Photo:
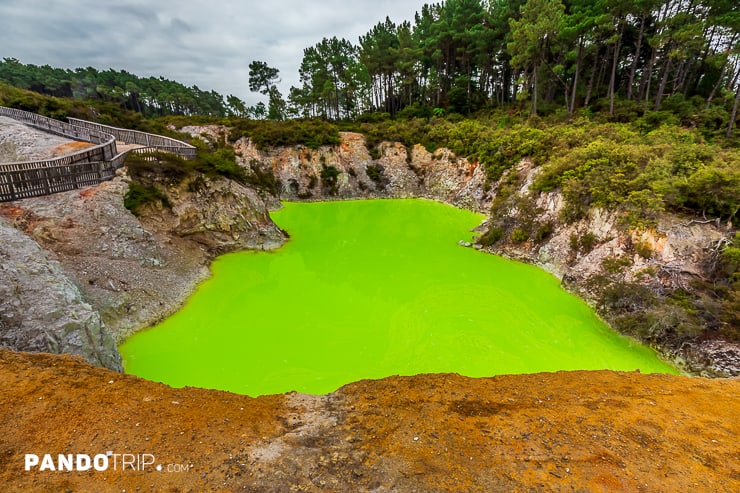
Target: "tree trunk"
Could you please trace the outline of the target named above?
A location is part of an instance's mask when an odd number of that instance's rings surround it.
[[[606,57],[600,61],[598,74],[596,79],[596,83],[595,90],[598,95],[600,88],[602,86],[605,79],[605,74],[607,67],[608,63],[608,59],[610,55],[608,48],[607,50]]]
[[[738,106],[740,102],[740,84],[736,88],[736,93],[733,106],[728,124],[726,135],[727,138],[730,138],[735,121],[737,117]]]
[[[624,27],[624,23],[620,20],[620,28],[618,37],[615,43],[613,60],[610,78],[609,88],[610,108],[610,117],[613,117],[614,113],[615,97],[616,87],[615,89],[616,81],[616,72],[621,45],[622,35]]]
[[[584,107],[588,106],[591,96],[595,79],[597,67],[598,54],[598,50],[595,55],[595,58],[593,63],[586,94],[584,103]]]
[[[672,59],[668,58],[658,90],[655,101],[653,110],[658,111],[660,107],[670,71],[672,67]]]
[[[533,100],[532,111],[533,115],[537,116],[537,104],[538,82],[538,76],[539,66],[535,65],[533,77],[534,82],[533,85],[534,86],[533,93]]]
[[[641,47],[644,34],[644,30],[647,16],[643,14],[641,21],[635,53],[635,55],[631,66],[628,86],[627,93],[627,100],[632,100],[632,96],[634,80],[637,65],[640,55]]]
[[[715,44],[714,40],[717,26],[712,26],[709,33],[704,32],[705,46],[703,52],[700,56],[698,66],[687,82],[684,95],[688,97],[689,91],[696,93],[699,85],[706,71],[706,60],[710,53],[711,49]],[[734,44],[731,40],[730,45]]]
[[[722,84],[727,66],[727,60],[723,65],[719,76],[717,81],[707,99],[706,105],[706,109],[709,109],[712,101],[717,91]]]
[[[644,95],[644,106],[646,110],[649,102],[651,83],[652,77],[652,73],[655,61],[657,57],[657,49],[653,48],[651,55],[651,57],[644,75],[643,75],[640,86],[640,93],[638,99],[642,101]]]
[[[578,84],[579,75],[581,67],[582,59],[583,45],[583,41],[582,37],[579,37],[579,42],[577,58],[576,63],[576,67],[570,101],[570,105],[568,109],[569,116],[573,116],[574,111],[575,107],[575,102]]]
[[[676,69],[676,74],[673,79],[673,87],[671,91],[671,97],[677,93],[683,82],[688,70],[688,64],[686,60],[682,60]]]
[[[512,76],[513,76],[511,68],[508,62],[508,60],[504,60],[503,64],[502,75],[502,101],[508,103],[513,101],[512,92]]]

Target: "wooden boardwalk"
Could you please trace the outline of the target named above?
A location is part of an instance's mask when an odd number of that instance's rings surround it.
[[[0,106],[0,116],[8,117],[43,131],[80,141],[96,144],[86,149],[60,157],[41,160],[0,164],[0,202],[39,196],[92,186],[113,178],[116,170],[123,165],[126,155],[131,152],[141,153],[155,151],[162,151],[175,153],[187,159],[195,159],[196,151],[195,147],[181,141],[167,137],[143,132],[118,128],[72,118],[66,123],[33,113]],[[119,150],[118,142],[123,143]]]

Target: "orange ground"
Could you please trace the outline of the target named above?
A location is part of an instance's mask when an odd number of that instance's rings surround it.
[[[90,147],[94,147],[96,145],[91,143],[85,142],[80,142],[76,141],[60,145],[54,148],[53,152],[53,156],[56,157],[62,156],[75,153]]]
[[[0,350],[0,478],[3,491],[336,491],[677,491],[740,492],[740,381],[610,372],[570,372],[474,379],[451,375],[431,375],[358,382],[327,396],[288,395],[253,398],[222,392],[197,389],[178,389],[97,368],[69,356],[33,355]],[[79,472],[24,471],[24,454],[96,454],[105,452],[153,455],[163,471],[154,468]]]

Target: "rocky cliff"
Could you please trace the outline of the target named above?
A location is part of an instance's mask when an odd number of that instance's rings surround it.
[[[98,313],[84,299],[76,285],[70,280],[60,264],[54,260],[34,241],[0,219],[0,345],[19,351],[27,351],[76,354],[81,356],[90,363],[118,371],[122,370],[121,359],[113,339],[102,322]]]
[[[528,160],[489,187],[482,167],[441,148],[432,153],[418,145],[409,149],[398,143],[381,143],[374,158],[368,150],[363,135],[344,131],[339,145],[311,149],[301,145],[261,151],[244,136],[233,144],[238,163],[249,174],[259,177],[271,176],[281,198],[291,200],[327,200],[370,197],[427,197],[487,213],[496,199],[496,213],[487,232],[498,229],[506,236],[490,250],[537,264],[557,275],[567,286],[591,302],[617,328],[657,347],[661,352],[694,373],[717,375],[740,375],[740,346],[722,338],[720,331],[696,331],[707,326],[691,309],[670,311],[660,301],[676,293],[696,294],[695,283],[710,278],[712,252],[727,238],[728,230],[717,225],[664,215],[655,229],[625,230],[614,213],[592,208],[587,218],[567,224],[559,219],[564,200],[558,191],[534,194],[529,187],[539,170]],[[119,342],[134,331],[152,324],[176,310],[208,272],[207,265],[216,254],[247,248],[275,248],[284,241],[283,233],[271,222],[266,208],[279,206],[278,199],[264,189],[260,192],[227,179],[197,173],[175,180],[154,176],[146,178],[162,198],[142,206],[134,217],[122,204],[131,179],[124,172],[117,179],[82,192],[69,192],[0,206],[0,214],[55,255]],[[229,129],[216,126],[182,128],[209,141],[224,141]],[[521,224],[538,225],[540,229],[522,235]],[[708,301],[698,309],[710,314],[718,309]],[[504,189],[516,182],[514,194]]]
[[[487,211],[492,196],[485,186],[485,171],[477,164],[456,156],[447,149],[439,149],[430,154],[421,144],[408,149],[400,143],[384,142],[379,147],[379,157],[373,158],[367,149],[364,136],[350,132],[340,132],[341,144],[337,146],[324,146],[314,150],[304,146],[282,147],[264,151],[257,149],[248,138],[240,138],[234,145],[239,161],[248,171],[253,165],[274,175],[279,185],[279,196],[285,200],[334,200],[339,199],[388,197],[392,198],[423,197],[442,201],[461,207],[481,212]],[[202,129],[193,126],[190,130],[195,135],[202,133]]]
[[[570,223],[560,219],[565,200],[560,192],[536,193],[529,189],[541,169],[529,160],[524,160],[495,183],[487,184],[483,167],[442,148],[431,153],[418,144],[410,149],[398,143],[380,143],[377,156],[372,157],[361,134],[340,131],[341,143],[337,146],[324,146],[314,150],[303,146],[281,147],[263,151],[244,136],[233,144],[240,164],[249,172],[270,173],[276,177],[280,197],[289,200],[327,200],[380,197],[426,197],[488,214],[493,204],[496,210],[487,227],[482,227],[483,243],[489,251],[538,265],[561,279],[566,287],[585,299],[614,327],[655,347],[666,357],[691,373],[718,376],[740,375],[740,346],[724,337],[718,313],[728,309],[719,306],[696,285],[710,281],[717,260],[718,246],[727,242],[732,229],[722,225],[663,213],[655,228],[635,230],[621,224],[617,212],[593,208],[586,218]],[[193,127],[181,129],[209,140],[224,139],[229,130],[219,126]],[[491,241],[493,232],[502,237]],[[689,304],[682,296],[693,299]]]
[[[740,376],[740,344],[727,340],[722,331],[723,321],[718,313],[724,309],[703,293],[700,286],[713,278],[720,246],[727,243],[732,229],[716,221],[695,220],[664,213],[651,228],[632,228],[624,225],[618,212],[592,207],[585,218],[572,222],[563,221],[561,212],[565,203],[561,191],[535,192],[529,187],[542,169],[525,159],[514,169],[506,173],[495,187],[497,201],[494,215],[482,230],[484,234],[480,241],[492,252],[538,265],[563,280],[563,285],[590,302],[612,326],[657,348],[663,355],[690,373],[712,376]],[[511,191],[502,192],[504,183],[516,184]]]

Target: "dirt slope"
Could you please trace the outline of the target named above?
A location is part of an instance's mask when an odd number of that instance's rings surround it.
[[[197,389],[178,389],[93,367],[73,357],[0,351],[0,479],[4,491],[527,491],[740,491],[740,421],[740,382],[633,373],[573,372],[474,379],[451,375],[400,377],[351,384],[328,396],[287,395],[252,398],[222,392]],[[24,454],[99,454],[110,450],[113,454],[151,454],[160,471],[153,465],[114,470],[112,458],[107,471],[24,471]]]

